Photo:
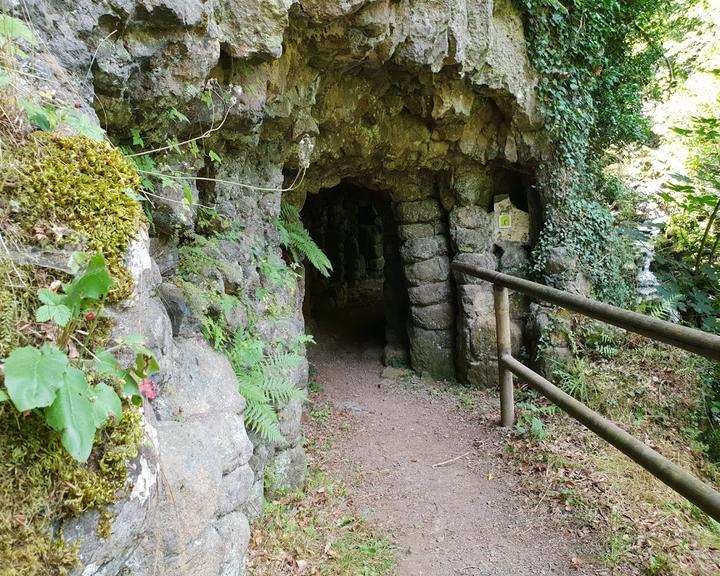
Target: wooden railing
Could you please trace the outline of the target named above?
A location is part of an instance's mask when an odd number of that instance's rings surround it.
[[[514,405],[513,374],[553,403],[625,454],[631,459],[720,523],[720,493],[629,434],[616,425],[560,389],[512,356],[508,288],[641,335],[685,349],[716,361],[720,360],[720,336],[653,318],[502,273],[466,264],[454,263],[453,269],[457,273],[478,278],[493,283],[497,336],[497,345],[501,408],[501,424],[506,427],[515,424]]]

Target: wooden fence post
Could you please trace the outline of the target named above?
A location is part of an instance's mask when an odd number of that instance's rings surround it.
[[[508,289],[494,284],[494,304],[496,321],[498,368],[501,408],[501,424],[504,428],[513,426],[515,420],[514,407],[513,375],[511,371],[504,367],[501,361],[504,355],[511,355],[511,340],[509,298]]]

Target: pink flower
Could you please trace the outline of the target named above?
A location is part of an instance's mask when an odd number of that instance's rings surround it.
[[[139,389],[141,393],[145,395],[147,399],[151,401],[157,396],[157,392],[155,384],[149,379],[144,379],[140,384]]]

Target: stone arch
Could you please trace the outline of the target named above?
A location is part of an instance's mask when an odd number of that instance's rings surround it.
[[[326,24],[306,6],[291,11],[282,57],[274,65],[267,88],[268,102],[260,140],[287,139],[293,141],[285,153],[284,169],[289,183],[300,168],[300,142],[312,142],[312,153],[301,187],[285,196],[301,208],[308,197],[352,183],[357,189],[385,191],[391,202],[404,286],[402,305],[407,307],[406,331],[411,368],[441,378],[455,378],[488,386],[494,382],[494,324],[490,287],[461,278],[456,287],[450,268],[454,259],[469,260],[489,268],[515,271],[527,259],[528,249],[542,215],[534,190],[533,173],[541,152],[531,95],[514,89],[510,72],[498,71],[501,82],[481,66],[470,71],[465,63],[454,61],[448,47],[424,45],[433,32],[427,29],[388,50],[390,22],[403,12],[400,4],[378,3]],[[504,196],[524,235],[510,237],[501,229],[495,213],[497,199]],[[516,349],[522,341],[523,302],[514,306]],[[502,2],[494,7],[498,30],[515,22],[512,12],[497,11]],[[441,66],[431,55],[434,49],[443,54]],[[402,356],[402,351],[388,349],[386,357]],[[494,41],[486,33],[488,59]],[[520,46],[517,61],[527,60]]]

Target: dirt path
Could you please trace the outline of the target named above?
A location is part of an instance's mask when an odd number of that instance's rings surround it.
[[[582,565],[582,546],[545,515],[542,506],[535,508],[513,489],[518,479],[501,464],[504,447],[502,433],[494,423],[497,409],[490,402],[471,411],[458,409],[457,399],[430,386],[412,386],[412,380],[383,378],[380,344],[370,336],[357,336],[359,327],[342,313],[343,324],[336,323],[334,329],[316,329],[318,344],[312,356],[325,401],[334,410],[348,413],[348,430],[338,435],[329,456],[332,469],[353,486],[355,500],[363,515],[389,532],[398,546],[399,576],[517,576],[551,574],[596,574]]]

